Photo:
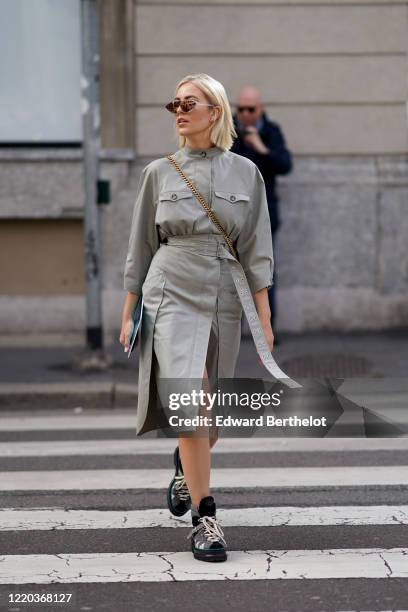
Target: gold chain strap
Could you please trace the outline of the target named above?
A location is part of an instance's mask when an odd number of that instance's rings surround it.
[[[238,259],[236,251],[230,238],[226,232],[223,226],[214,212],[208,205],[203,197],[188,177],[184,173],[180,167],[177,162],[170,154],[166,156],[189,186],[192,191],[203,207],[207,214],[210,219],[214,224],[222,233],[226,241],[231,252],[236,259]]]

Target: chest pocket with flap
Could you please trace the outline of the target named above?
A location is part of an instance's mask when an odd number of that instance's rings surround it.
[[[245,193],[240,192],[224,191],[216,189],[214,191],[213,206],[228,234],[234,231],[234,236],[241,231],[244,226],[250,210],[250,195]]]
[[[191,198],[193,194],[189,188],[185,190],[172,190],[162,191],[159,195],[159,202],[171,203],[176,202],[185,198]]]
[[[233,204],[238,203],[244,203],[249,202],[250,198],[249,195],[241,193],[230,192],[215,190],[215,196],[222,199],[227,201]]]
[[[200,205],[196,200],[190,188],[182,189],[175,188],[171,190],[169,189],[159,191],[158,198],[158,204],[156,214],[156,224],[160,226],[166,235],[189,234],[193,232],[195,222],[200,213]]]

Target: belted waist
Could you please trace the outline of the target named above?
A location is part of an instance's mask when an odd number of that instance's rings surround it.
[[[217,257],[221,256],[227,258],[231,256],[223,235],[222,234],[209,233],[205,234],[193,234],[175,235],[164,238],[159,246],[166,245],[180,247],[192,247],[196,253]]]
[[[166,237],[160,244],[160,246],[190,247],[197,253],[225,259],[228,261],[230,270],[237,292],[251,331],[257,351],[264,366],[275,378],[290,387],[294,388],[301,387],[301,385],[286,375],[279,367],[272,355],[267,344],[258,315],[250,288],[244,270],[241,265],[230,252],[222,234],[209,233],[207,234],[189,234]]]

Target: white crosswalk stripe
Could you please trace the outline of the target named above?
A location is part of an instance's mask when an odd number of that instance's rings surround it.
[[[243,455],[248,454],[267,452],[337,452],[399,450],[408,450],[408,438],[377,438],[369,439],[347,438],[319,439],[297,438],[290,439],[272,438],[246,438],[244,445],[241,438],[223,438],[218,441],[215,451],[219,454],[238,452]],[[71,440],[0,442],[0,457],[30,457],[99,455],[102,449],[101,440]],[[103,455],[142,455],[146,454],[169,455],[177,443],[176,439],[137,439],[103,439]],[[111,417],[102,428],[101,423],[87,420],[89,424],[86,428],[75,422],[70,425],[65,418],[62,423],[55,422],[46,430],[61,431],[76,431],[86,429],[102,429],[115,430],[114,422]],[[5,426],[2,420],[1,431],[8,432],[17,432],[21,426],[14,419]],[[30,424],[27,430],[24,424],[24,431],[42,431],[35,422]],[[123,427],[116,427],[117,430],[124,429],[134,430],[132,425],[122,420]]]
[[[211,476],[211,484],[212,488],[237,487],[242,488],[265,487],[310,487],[386,485],[408,485],[408,466],[366,466],[362,467],[327,467],[249,468],[245,469],[227,468],[213,469]],[[41,490],[114,490],[130,488],[159,489],[166,488],[171,474],[169,470],[150,469],[90,470],[44,471],[0,472],[0,491],[13,489],[29,491],[39,489],[38,482],[41,482]]]
[[[404,548],[384,549],[363,549],[305,550],[264,550],[229,551],[228,562],[220,569],[219,563],[213,564],[192,560],[190,555],[180,552],[117,553],[38,555],[14,555],[6,557],[0,565],[0,582],[19,584],[22,579],[26,582],[40,584],[50,583],[56,580],[63,583],[90,582],[170,581],[215,580],[290,579],[386,578],[392,575],[395,578],[408,578],[407,558],[408,549]]]
[[[23,508],[2,509],[0,511],[0,531],[19,530],[115,529],[140,529],[152,527],[160,527],[173,528],[190,526],[190,516],[175,517],[165,508],[154,508],[146,510],[120,511],[74,510],[59,508],[37,508],[28,510]],[[216,514],[223,526],[257,527],[266,526],[281,526],[382,525],[408,525],[408,506],[384,506],[324,506],[308,508],[300,508],[295,506],[261,507],[252,507],[249,513],[246,508],[232,509],[220,508]]]
[[[348,535],[349,546],[319,548],[318,539],[308,547],[273,548],[273,538],[265,540],[264,549],[248,546],[240,549],[231,544],[226,563],[204,563],[193,559],[186,536],[191,526],[189,513],[182,517],[173,517],[166,508],[165,491],[173,474],[172,452],[177,443],[177,439],[115,439],[112,432],[134,428],[133,418],[126,414],[88,416],[71,414],[51,417],[9,418],[2,421],[3,440],[0,444],[0,491],[13,501],[0,507],[0,585],[138,582],[145,583],[212,581],[315,580],[408,578],[408,549],[403,536],[391,546],[382,546],[377,541],[371,545],[353,545],[352,536]],[[217,516],[224,529],[242,529],[247,543],[258,529],[271,528],[287,535],[286,540],[290,544],[292,529],[319,530],[337,529],[350,535],[350,529],[378,527],[379,538],[386,528],[391,535],[408,526],[408,503],[389,500],[364,504],[364,489],[383,493],[393,487],[400,492],[408,488],[408,465],[393,464],[316,466],[272,467],[267,460],[263,467],[213,467],[211,475],[211,492],[237,489],[237,500],[254,491],[262,498],[261,492],[271,490],[289,495],[293,492],[343,490],[342,503],[321,505],[307,504],[242,504],[238,507],[218,507]],[[408,450],[408,439],[227,439],[219,440],[213,452],[221,462],[230,457],[265,453],[267,457],[298,452],[331,454],[364,451],[374,454]],[[140,489],[147,495],[162,495],[163,505],[142,506],[126,510],[113,508],[117,494]],[[106,551],[87,550],[88,543],[99,533],[113,542],[124,532],[133,534],[130,549]],[[80,498],[91,493],[111,496],[112,503],[108,509],[71,507],[65,500],[73,492]],[[136,467],[130,468],[69,469],[70,463],[82,457],[82,461],[112,460],[130,457]],[[33,539],[35,549],[22,552],[19,546],[3,555],[8,539],[27,532]],[[52,543],[57,533],[66,534],[67,547],[75,532],[80,533],[81,552],[67,552],[62,545],[56,552]],[[137,468],[140,457],[148,455],[153,459],[168,456],[168,468]],[[56,504],[19,506],[20,496],[37,494],[36,503],[46,492]],[[347,503],[346,494],[350,489],[361,491],[362,503]],[[82,438],[89,432],[89,439],[63,439],[64,433],[81,432]],[[106,439],[92,439],[92,433],[106,429],[111,435]],[[148,549],[142,536],[148,529],[154,548]],[[19,440],[7,441],[4,432],[19,434]],[[53,470],[52,458],[65,462]],[[158,547],[164,533],[168,547]],[[44,469],[45,457],[50,459],[49,469]],[[40,432],[47,434],[44,441],[37,438]],[[42,469],[36,469],[36,461],[42,460]],[[61,439],[52,439],[54,432],[59,432]]]

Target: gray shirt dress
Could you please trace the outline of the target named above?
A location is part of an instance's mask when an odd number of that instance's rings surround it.
[[[238,255],[239,263],[231,256],[223,236],[210,220],[189,187],[166,156],[150,162],[142,170],[132,217],[128,250],[124,272],[124,290],[138,294],[143,293],[144,309],[140,332],[139,380],[136,431],[139,435],[166,425],[163,419],[161,397],[158,387],[159,379],[202,379],[206,364],[210,381],[233,377],[240,345],[242,311],[244,307],[255,342],[263,341],[261,358],[272,360],[278,376],[286,377],[274,362],[266,346],[250,293],[272,285],[274,265],[270,224],[264,180],[258,168],[251,160],[227,150],[215,146],[205,150],[184,147],[176,151],[173,156],[216,214],[234,243]],[[244,289],[238,291],[240,281]]]

